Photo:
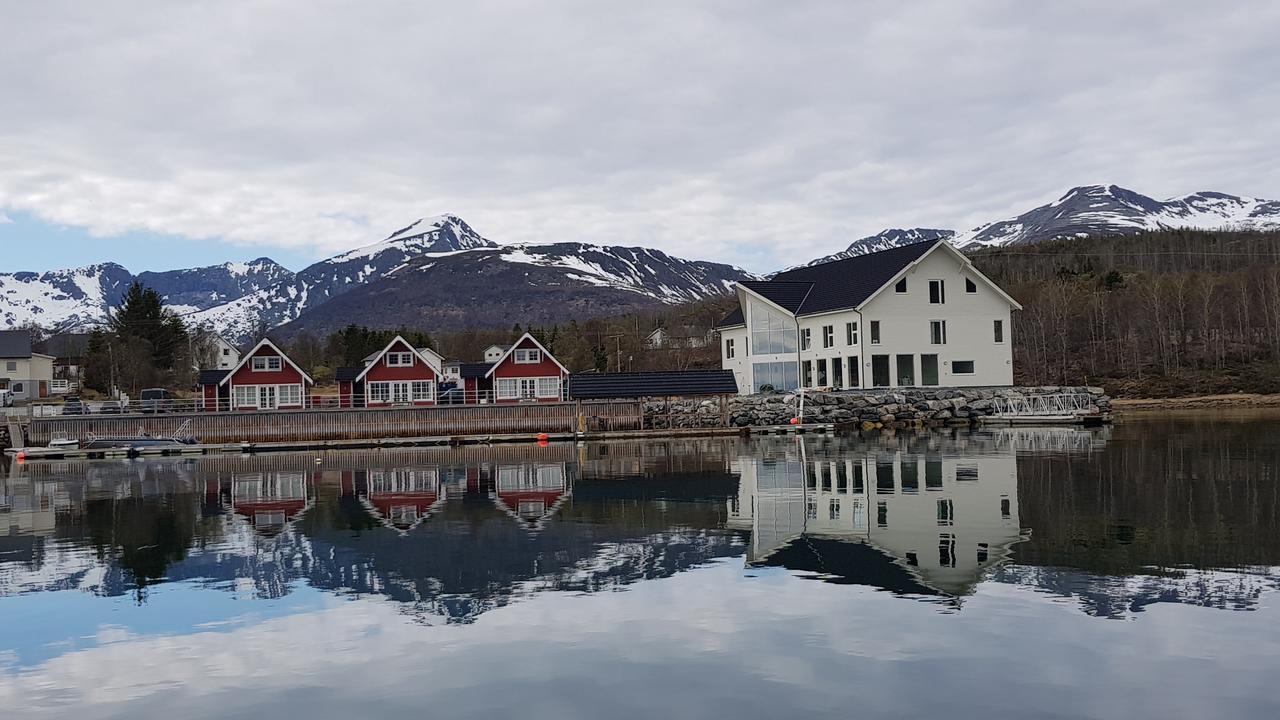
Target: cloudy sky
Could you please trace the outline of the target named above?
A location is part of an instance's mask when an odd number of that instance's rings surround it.
[[[1028,209],[1082,183],[1116,183],[1160,198],[1206,189],[1280,198],[1280,2],[879,2],[359,2],[0,2],[0,271],[37,270],[113,259],[139,271],[269,255],[292,267],[381,238],[417,217],[453,211],[496,242],[568,240],[641,245],[764,271],[841,248],[860,236],[893,226],[968,227]]]

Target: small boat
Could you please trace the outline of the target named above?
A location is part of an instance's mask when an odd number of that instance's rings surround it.
[[[178,447],[197,444],[197,439],[191,436],[190,431],[191,420],[186,420],[169,436],[154,436],[140,429],[138,435],[132,436],[117,436],[99,437],[92,433],[87,433],[85,439],[80,441],[79,448],[86,450],[131,449],[151,448]]]
[[[56,431],[52,433],[48,446],[51,449],[60,449],[64,450],[71,449],[77,449],[81,447],[80,440],[68,437],[64,431]]]

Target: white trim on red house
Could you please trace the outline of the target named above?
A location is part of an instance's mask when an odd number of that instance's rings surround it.
[[[267,346],[271,348],[302,376],[305,384],[314,385],[314,380],[303,370],[292,361],[281,349],[268,339],[264,338],[247,353],[243,355],[239,363],[229,370],[222,380],[218,383],[219,387],[229,381],[262,347]]]
[[[366,374],[382,360],[393,346],[398,342],[409,348],[415,356],[423,362],[427,367],[433,371],[438,378],[443,376],[442,370],[432,359],[408,342],[401,336],[397,335],[379,352],[373,358],[365,367],[351,382],[358,382],[363,380]],[[404,366],[387,366],[391,367],[406,367]]]
[[[484,377],[487,378],[492,376],[497,367],[501,365],[526,338],[532,341],[537,348],[542,352],[544,357],[552,360],[561,370],[564,375],[571,374],[550,352],[530,334],[526,332],[521,338],[511,345],[501,357],[493,363],[489,370]]]

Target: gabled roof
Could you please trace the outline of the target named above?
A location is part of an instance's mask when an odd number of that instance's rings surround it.
[[[201,386],[210,385],[220,385],[223,379],[228,375],[230,371],[225,369],[211,369],[207,370],[200,370],[197,384]]]
[[[397,335],[379,352],[365,358],[366,365],[354,380],[358,381],[362,379],[392,347],[399,343],[409,348],[412,353],[437,375],[441,375],[441,369],[435,360],[429,357],[420,350],[415,348],[402,337]]]
[[[559,367],[564,374],[568,375],[570,372],[540,343],[530,334],[526,332],[519,340],[508,348],[498,360],[493,363],[486,375],[486,377],[492,374],[496,368],[504,362],[526,339],[532,342],[542,353],[545,358],[548,358]]]
[[[736,394],[738,390],[733,372],[728,370],[691,370],[686,371],[637,372],[631,373],[591,373],[571,375],[569,382],[569,396],[573,399],[601,399],[614,398],[707,396]]]
[[[770,302],[797,316],[811,315],[840,310],[860,308],[894,282],[915,264],[937,248],[952,254],[965,265],[966,272],[983,281],[1016,309],[1022,309],[1020,305],[997,285],[975,268],[966,256],[943,239],[925,241],[782,272],[767,281],[749,281],[737,283],[741,288]],[[721,320],[717,327],[724,328],[745,324],[744,317],[740,306]]]
[[[32,345],[31,334],[26,330],[10,330],[8,331],[0,331],[0,357],[9,358],[30,358],[32,354]]]
[[[268,347],[273,350],[301,375],[306,384],[314,384],[313,379],[295,363],[277,346],[269,338],[264,338],[249,351],[243,355],[240,361],[228,371],[226,376],[220,381],[219,385],[228,382],[234,374],[251,361],[258,351],[264,347]]]
[[[793,313],[804,315],[858,307],[875,294],[891,280],[945,240],[930,240],[811,266],[785,271],[758,285],[812,283],[812,290]]]

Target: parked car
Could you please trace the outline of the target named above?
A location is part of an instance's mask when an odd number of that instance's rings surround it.
[[[143,414],[163,413],[172,411],[174,406],[174,399],[165,388],[148,388],[142,390],[139,397],[138,408]]]
[[[86,415],[91,413],[90,408],[77,396],[65,396],[61,412],[62,415]]]
[[[99,414],[121,414],[125,411],[122,405],[119,401],[113,400],[109,400],[102,403],[98,409]]]

